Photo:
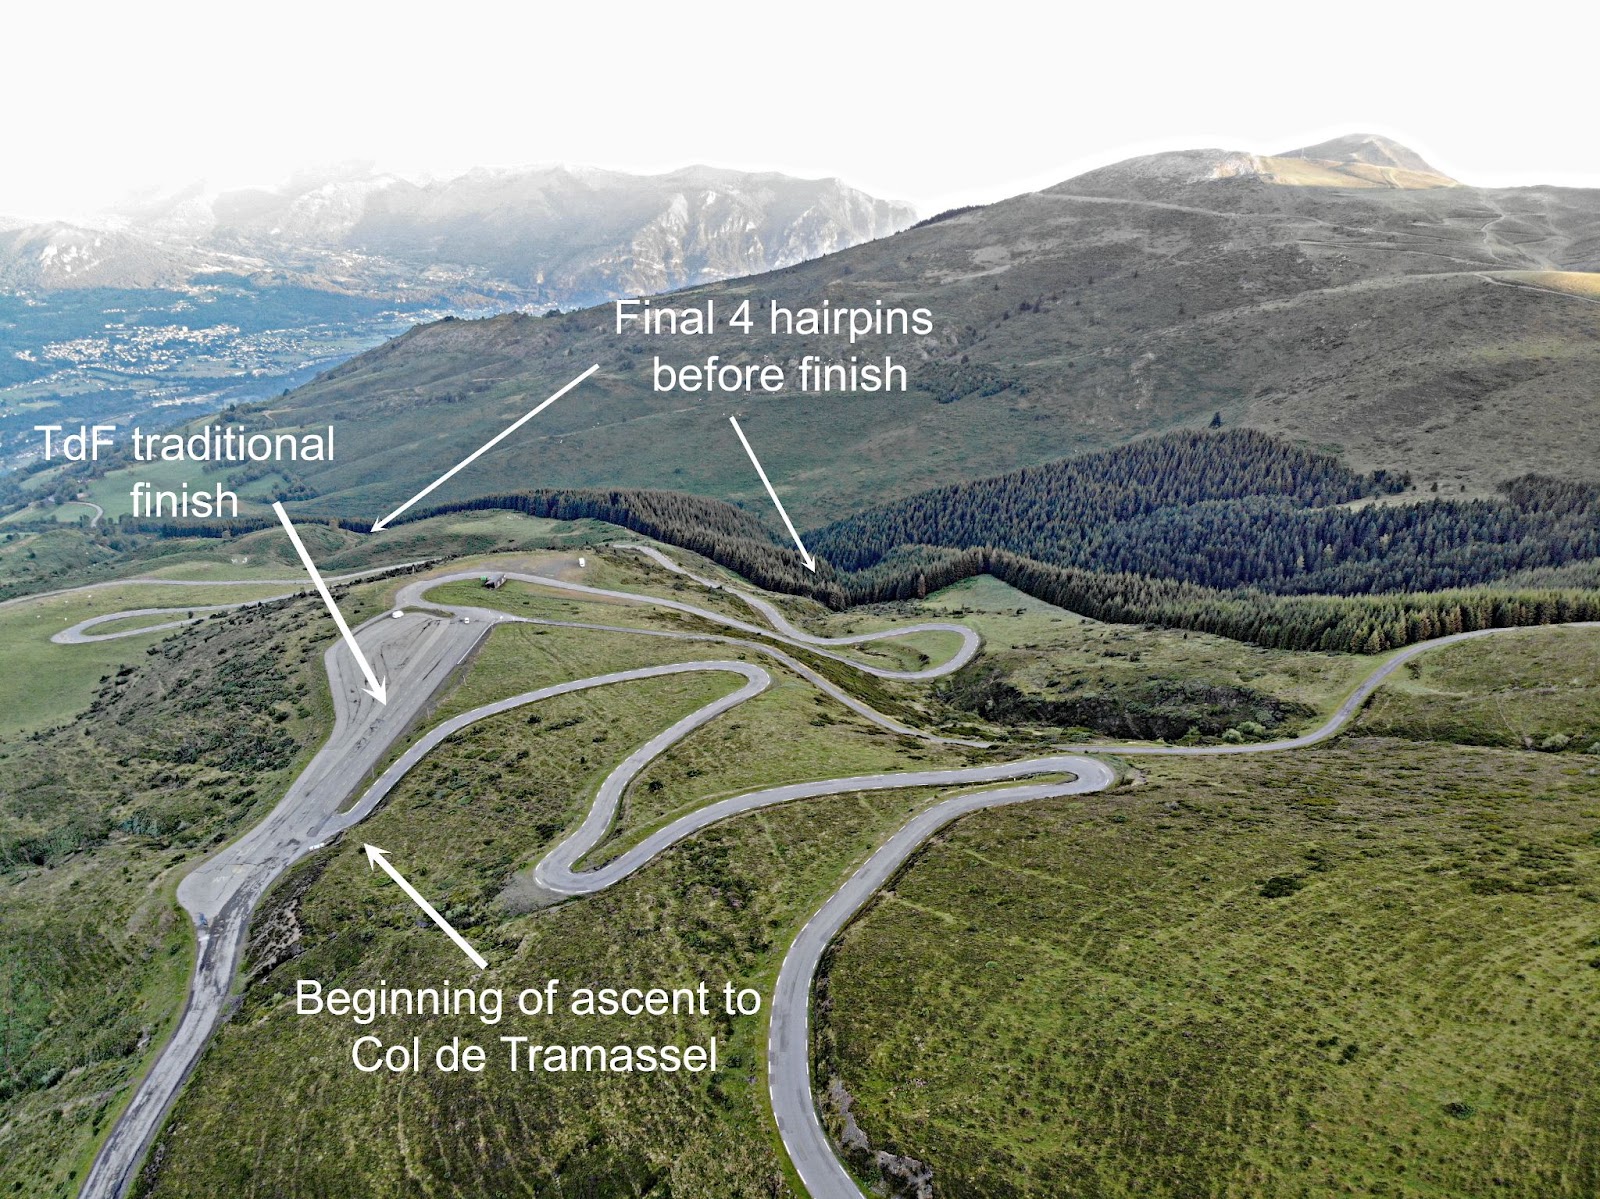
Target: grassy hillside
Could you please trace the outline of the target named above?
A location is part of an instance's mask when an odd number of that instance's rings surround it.
[[[92,1150],[128,1098],[128,1086],[167,1033],[181,1006],[193,952],[193,932],[172,898],[176,883],[197,859],[264,816],[332,725],[321,656],[330,627],[318,600],[310,598],[241,611],[175,634],[108,643],[105,647],[54,647],[56,658],[29,646],[31,630],[0,629],[9,650],[25,655],[32,676],[77,680],[72,651],[108,652],[122,664],[107,663],[98,684],[88,679],[79,717],[33,735],[0,739],[0,1192],[34,1195],[73,1195]],[[376,612],[381,582],[340,594],[352,621]],[[125,596],[111,587],[100,593],[101,611],[113,611]]]
[[[1594,1131],[1600,1073],[1586,1048],[1600,1010],[1593,984],[1600,869],[1593,774],[1546,755],[1359,739],[1298,756],[1149,765],[1146,785],[1107,796],[999,810],[965,821],[924,851],[842,938],[820,995],[822,1078],[836,1078],[872,1148],[927,1163],[936,1195],[1025,1197],[1076,1194],[1134,1198],[1383,1195],[1413,1199],[1580,1199],[1600,1187],[1600,1139]]]
[[[554,700],[484,721],[441,745],[360,830],[305,863],[279,885],[255,927],[293,929],[287,949],[264,936],[254,945],[241,1007],[215,1040],[178,1105],[139,1192],[152,1197],[218,1194],[334,1197],[442,1187],[481,1196],[527,1192],[586,1199],[654,1194],[760,1199],[793,1195],[766,1108],[762,1023],[757,1020],[637,1020],[583,1024],[560,1015],[529,1030],[518,1016],[496,1029],[452,1023],[449,1034],[484,1040],[530,1030],[550,1039],[684,1040],[719,1035],[724,1069],[712,1077],[528,1076],[492,1070],[477,1078],[362,1076],[346,1065],[351,1026],[295,1017],[292,998],[298,978],[317,977],[329,985],[362,985],[378,979],[457,977],[463,963],[449,942],[424,934],[374,881],[357,848],[362,839],[383,843],[491,960],[487,979],[513,992],[551,976],[623,986],[699,978],[769,990],[792,935],[849,867],[931,795],[890,793],[832,798],[761,813],[700,834],[604,894],[529,912],[511,880],[577,820],[604,774],[648,737],[729,687],[728,681],[688,676],[631,683]],[[960,753],[891,737],[778,667],[776,688],[671,749],[634,787],[618,831],[623,842],[676,812],[737,791],[816,775],[819,769],[882,769],[965,759]],[[500,628],[442,712],[554,679],[685,657],[683,644],[578,629]],[[413,1130],[424,1126],[461,1132],[413,1153]],[[521,607],[510,587],[492,597]],[[383,1022],[384,1036],[401,1035],[402,1025]]]
[[[275,525],[238,536],[163,536],[125,533],[113,528],[85,529],[44,525],[0,536],[0,601],[137,577],[213,581],[287,580],[298,584],[305,572],[281,527]],[[593,520],[556,521],[507,511],[471,511],[413,522],[369,536],[322,524],[303,524],[299,531],[318,567],[330,575],[443,557],[565,545],[578,546],[628,535],[625,530]],[[171,590],[159,593],[174,605],[187,601]]]
[[[86,709],[107,678],[123,667],[139,664],[166,633],[79,645],[56,645],[49,640],[54,633],[90,617],[116,611],[163,607],[203,615],[207,606],[280,596],[285,588],[258,585],[202,587],[107,585],[90,591],[36,598],[0,606],[0,645],[4,646],[9,669],[0,678],[0,741],[70,719]],[[146,627],[176,618],[155,616],[134,619],[121,628]],[[97,633],[117,631],[118,624],[108,624],[92,630]]]
[[[1031,805],[962,822],[919,859],[845,941],[821,1000],[837,1068],[873,1147],[932,1162],[938,1194],[1057,1194],[1063,1177],[1108,1194],[1266,1193],[1386,1187],[1396,1194],[1469,1195],[1486,1162],[1515,1161],[1551,1195],[1580,1194],[1593,1180],[1581,1098],[1591,1086],[1580,1061],[1592,889],[1595,785],[1585,757],[1359,739],[1302,756],[1144,767],[1141,785],[1082,802]],[[621,687],[491,719],[445,743],[351,842],[333,845],[281,883],[260,919],[243,998],[177,1107],[143,1194],[361,1195],[412,1187],[585,1196],[794,1194],[768,1125],[758,1021],[630,1023],[635,1038],[724,1037],[727,1069],[709,1081],[517,1076],[365,1078],[345,1065],[352,1027],[294,1017],[291,995],[302,976],[340,985],[455,975],[460,959],[375,886],[355,847],[369,837],[392,850],[487,955],[497,984],[516,989],[552,976],[636,983],[709,974],[766,989],[793,932],[845,870],[926,795],[833,798],[742,818],[695,837],[608,894],[528,912],[512,880],[573,821],[600,776],[649,733],[720,690],[716,682],[677,678]],[[1327,710],[1366,668],[1358,658],[1263,651],[1197,635],[1101,625],[1048,608],[991,580],[973,580],[921,603],[804,617],[818,631],[845,632],[939,611],[972,620],[1020,690],[1050,696],[1154,681],[1243,684],[1307,712]],[[659,822],[718,796],[791,778],[944,759],[948,753],[886,737],[781,671],[777,689],[677,746],[634,785],[607,856]],[[682,656],[670,643],[579,630],[501,628],[442,714],[542,681]],[[675,618],[512,587],[476,598],[544,616],[666,628]],[[1574,650],[1550,643],[1515,681],[1534,688]],[[595,578],[636,587],[631,560],[598,555]],[[985,730],[1026,741],[1043,732],[965,713]],[[415,1149],[421,1126],[458,1132],[425,1154]],[[377,1029],[388,1041],[431,1030],[394,1020]],[[536,1028],[550,1042],[581,1035],[559,1020]],[[484,1038],[472,1020],[446,1032]]]
[[[333,465],[305,464],[301,481],[323,495],[306,509],[375,519],[593,362],[601,372],[439,493],[441,500],[536,485],[668,487],[763,505],[760,487],[726,424],[739,413],[799,521],[814,525],[939,482],[988,475],[1211,420],[1274,431],[1343,457],[1356,471],[1409,472],[1418,486],[1473,496],[1526,471],[1596,479],[1600,428],[1588,417],[1600,355],[1586,273],[1600,265],[1600,199],[1579,190],[1303,186],[1224,172],[1228,156],[1204,152],[1138,160],[782,271],[680,293],[675,303],[755,304],[924,305],[934,312],[934,333],[892,345],[870,336],[854,348],[867,360],[891,352],[910,366],[914,389],[902,395],[753,398],[652,393],[651,360],[786,360],[809,351],[832,359],[851,351],[842,339],[729,335],[683,338],[614,335],[611,309],[428,325],[330,372],[286,397],[238,413],[249,424],[338,425],[339,453]]]
[[[1121,903],[1089,931],[1138,946],[1150,920],[1172,916],[1163,953],[1134,993],[1107,989],[1121,1078],[1155,1080],[1188,1026],[1136,1024],[1191,984],[1154,974],[1160,964],[1194,960],[1238,1028],[1268,1020],[1288,988],[1318,985],[1309,964],[1336,927],[1350,975],[1406,1000],[1332,1002],[1329,1028],[1282,1036],[1269,1088],[1246,1085],[1225,1053],[1220,1078],[1248,1114],[1283,1087],[1343,1119],[1356,1095],[1374,1110],[1327,1149],[1381,1183],[1400,1178],[1373,1145],[1402,1144],[1452,1186],[1494,1152],[1539,1166],[1564,1145],[1583,1181],[1589,1149],[1544,1128],[1588,1126],[1541,1064],[1567,1047],[1559,1013],[1500,1020],[1508,1004],[1504,946],[1534,942],[1553,979],[1589,901],[1595,785],[1579,742],[1594,636],[1531,632],[1522,644],[1463,647],[1382,694],[1364,731],[1388,735],[1299,758],[1149,769],[1146,784],[1084,805],[1031,805],[957,872],[958,916],[927,902],[912,913],[933,929],[891,931],[862,1004],[834,1004],[843,1072],[873,1143],[934,1160],[942,1194],[971,1162],[1002,1161],[1023,1194],[1040,1169],[1128,1171],[1125,1158],[1050,1158],[1066,1136],[1039,1097],[995,1090],[1017,1043],[1086,1045],[1084,1029],[1038,1025],[1103,1009],[1049,1002],[1079,984],[1038,930],[1079,928],[1083,891],[1149,897],[1149,913]],[[692,839],[607,895],[529,912],[514,877],[570,824],[602,774],[654,730],[726,688],[726,681],[674,677],[575,697],[487,721],[441,746],[369,823],[286,877],[259,918],[242,999],[176,1109],[146,1194],[356,1194],[421,1185],[497,1194],[523,1185],[560,1196],[792,1194],[766,1115],[759,1021],[633,1026],[635,1037],[722,1035],[727,1058],[717,1077],[640,1088],[621,1081],[369,1079],[343,1067],[349,1030],[294,1018],[286,998],[303,975],[346,984],[452,973],[461,963],[373,882],[354,845],[376,839],[488,955],[503,986],[555,976],[641,982],[704,974],[767,990],[794,931],[851,866],[930,794],[841,797],[742,818]],[[171,888],[193,859],[260,816],[327,726],[319,653],[333,634],[310,598],[218,620],[136,649],[77,723],[6,744],[0,802],[0,990],[9,1022],[0,1071],[0,1183],[66,1196],[178,1005],[190,946]],[[991,579],[973,579],[929,598],[836,613],[791,597],[782,604],[816,632],[863,631],[924,616],[958,614],[984,632],[980,664],[1034,708],[974,710],[928,687],[868,687],[871,702],[933,726],[998,738],[1008,754],[1061,739],[1061,701],[1100,697],[1110,732],[1152,709],[1138,687],[1165,687],[1154,715],[1189,725],[1274,714],[1290,729],[1337,704],[1371,659],[1264,650],[1201,634],[1099,624],[1039,603]],[[833,773],[971,759],[883,733],[779,668],[774,690],[698,732],[651,767],[631,791],[604,859],[671,816],[737,790]],[[681,643],[580,629],[500,628],[439,716],[540,683],[683,657]],[[1006,1026],[938,1007],[917,1035],[944,1036],[943,1010],[966,1020],[968,1073],[953,1081],[959,1136],[900,1118],[874,1072],[912,1063],[922,1084],[945,1085],[905,1039],[928,971],[969,988]],[[318,553],[332,560],[384,546],[504,548],[510,565],[537,539],[560,546],[605,530],[486,512],[435,517],[397,530],[394,544],[318,526]],[[1189,1181],[1240,1157],[1224,1134],[1194,1140],[1154,1107],[1103,1119],[1099,1076],[1065,1078],[1088,1141],[1123,1155],[1130,1140],[1165,1137],[1157,1166]],[[458,593],[529,614],[655,628],[686,627],[679,618],[598,601],[457,586]],[[628,554],[592,554],[589,581],[681,597],[688,585]],[[1527,695],[1541,698],[1518,743],[1570,731],[1550,752],[1455,748],[1441,739],[1504,743],[1491,710]],[[258,534],[236,565],[196,550],[170,570],[275,570],[273,541]],[[1475,1081],[1442,1071],[1439,1054],[1483,1034],[1497,1047]],[[1420,921],[1440,948],[1420,966],[1391,953],[1397,920]],[[1455,1005],[1411,999],[1436,968],[1474,980]],[[343,603],[353,621],[381,608],[393,582],[355,586]],[[416,1151],[422,1123],[461,1133],[448,1151]],[[1028,1065],[1055,1081],[1094,1046]],[[1494,939],[1456,942],[1463,902]],[[1384,1088],[1424,1095],[1407,1125]],[[1256,892],[1279,874],[1302,886],[1278,902]],[[1586,1002],[1561,976],[1548,990],[1576,1008]],[[1203,881],[1175,866],[1201,844]],[[937,644],[880,652],[907,664]],[[1267,937],[1252,920],[1260,910],[1282,915]],[[1570,1175],[1539,1174],[1558,1195]],[[1283,1155],[1249,1169],[1289,1170]]]
[[[1592,725],[1597,633],[1546,629],[1427,655],[1378,692],[1352,736],[1308,752],[1224,761],[1142,761],[1140,785],[1114,794],[982,813],[929,844],[839,942],[819,994],[821,1076],[838,1080],[830,1118],[840,1126],[842,1100],[873,1148],[927,1163],[937,1195],[1210,1195],[1587,1196],[1600,1182],[1600,1144],[1591,1131],[1597,1076],[1580,1047],[1595,1019],[1593,906],[1600,889],[1600,769],[1574,736]],[[1065,652],[1073,633],[1057,631],[1041,657],[1076,686]],[[1264,681],[1283,670],[1262,660]]]
[[[1589,630],[1540,630],[1455,646],[1408,663],[1402,674],[1379,693],[1361,716],[1361,727],[1372,734],[1428,741],[1600,754],[1600,636]]]

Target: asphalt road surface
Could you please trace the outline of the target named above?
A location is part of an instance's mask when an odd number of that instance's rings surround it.
[[[412,612],[397,620],[386,613],[357,629],[357,639],[379,676],[388,678],[390,702],[381,706],[363,690],[364,678],[341,640],[324,655],[337,715],[331,737],[266,818],[241,838],[201,864],[179,885],[178,900],[198,925],[198,954],[186,1004],[178,1025],[100,1150],[80,1193],[95,1198],[123,1195],[160,1126],[161,1120],[203,1050],[229,997],[254,906],[284,870],[318,846],[317,831],[357,788],[487,629],[438,615]]]
[[[653,760],[690,733],[765,690],[772,681],[766,669],[744,660],[704,659],[638,669],[551,685],[481,706],[440,724],[411,747],[346,811],[341,807],[484,635],[498,622],[516,621],[730,645],[768,655],[886,729],[931,740],[960,741],[914,730],[870,708],[776,646],[774,641],[833,658],[867,674],[889,679],[928,680],[956,671],[976,654],[980,638],[966,626],[933,622],[862,635],[824,639],[797,629],[768,601],[689,573],[652,546],[636,548],[667,569],[740,598],[769,623],[763,627],[675,600],[604,589],[541,575],[510,574],[506,577],[575,594],[669,608],[760,639],[514,617],[498,610],[428,601],[424,593],[444,582],[479,577],[482,571],[457,572],[409,583],[399,593],[400,620],[387,613],[358,629],[360,643],[394,698],[383,708],[362,691],[361,674],[341,642],[324,655],[335,698],[336,723],[328,742],[262,823],[184,878],[177,896],[199,926],[200,953],[181,1023],[103,1146],[81,1193],[95,1199],[123,1194],[177,1092],[205,1046],[230,992],[252,910],[273,881],[297,860],[370,815],[405,774],[443,741],[478,720],[561,694],[633,680],[690,672],[723,672],[744,679],[742,686],[677,722],[628,756],[604,781],[583,823],[532,867],[533,883],[551,899],[597,893],[637,870],[669,847],[718,821],[771,805],[827,795],[912,787],[962,789],[914,815],[841,886],[807,922],[784,958],[769,1010],[768,1083],[779,1136],[813,1199],[859,1199],[862,1193],[838,1159],[819,1119],[810,1087],[809,1000],[819,959],[832,939],[907,858],[937,830],[967,812],[1000,805],[1099,791],[1116,782],[1112,768],[1082,753],[1215,755],[1283,751],[1311,745],[1338,732],[1375,688],[1406,661],[1434,647],[1507,630],[1460,634],[1408,648],[1375,670],[1322,727],[1300,737],[1263,744],[1211,747],[1091,745],[1044,757],[980,767],[835,778],[765,789],[713,803],[675,821],[598,868],[580,869],[579,862],[605,838],[627,785]],[[833,649],[922,631],[955,632],[962,645],[948,661],[916,671],[898,671],[852,660]],[[89,627],[131,615],[121,613],[84,622],[65,632],[90,641]],[[1047,781],[973,791],[974,785],[1054,775]]]
[[[919,623],[871,633],[826,638],[805,634],[793,628],[776,608],[757,597],[704,580],[678,568],[677,572],[734,596],[767,615],[775,627],[764,627],[679,601],[661,597],[598,588],[546,575],[500,572],[505,578],[603,599],[661,607],[705,620],[740,632],[780,641],[835,660],[877,678],[904,681],[927,681],[950,674],[971,660],[982,643],[977,633],[966,626],[947,622]],[[887,669],[834,652],[831,648],[866,644],[922,632],[946,632],[960,636],[961,648],[947,661],[916,671]],[[439,584],[481,578],[485,572],[481,569],[453,572],[410,584],[401,590],[399,604],[409,607],[423,601],[422,594]],[[434,604],[457,613],[487,620],[508,619],[505,613],[490,609]],[[649,555],[660,561],[670,561],[653,549]]]
[[[88,618],[52,635],[51,642],[65,645],[84,644],[146,634],[200,622],[214,612],[274,602],[308,592],[309,580],[279,579],[244,580],[190,580],[155,578],[130,578],[20,597],[0,605],[18,604],[41,598],[86,592],[124,585],[163,585],[189,587],[219,586],[236,587],[255,585],[300,586],[284,593],[243,601],[211,605],[193,605],[175,608],[150,608],[127,610]],[[145,616],[153,617],[174,616],[180,619],[113,632],[96,634],[89,631],[99,625]],[[409,563],[330,577],[326,581],[331,586],[404,569],[419,564]]]
[[[396,611],[370,620],[356,633],[378,676],[389,680],[390,704],[381,706],[362,690],[363,678],[341,641],[325,653],[337,719],[330,739],[267,817],[240,839],[200,865],[179,885],[178,898],[198,926],[199,953],[186,1005],[176,1032],[157,1058],[98,1154],[80,1193],[89,1199],[124,1195],[171,1104],[205,1046],[228,999],[255,906],[277,878],[296,861],[369,814],[406,770],[448,735],[476,719],[557,694],[623,681],[691,670],[728,670],[746,677],[746,687],[679,722],[628,759],[642,764],[726,709],[767,688],[771,676],[745,662],[692,662],[577,680],[494,703],[440,726],[411,749],[346,813],[339,809],[495,623],[524,619],[490,609],[421,602],[423,592],[439,584],[482,574],[468,571],[413,582],[400,589]],[[977,651],[977,636],[957,625],[929,625],[838,639],[792,637],[675,601],[602,590],[540,576],[511,575],[529,582],[609,598],[672,608],[724,626],[805,647],[884,678],[932,678],[958,668]],[[963,633],[962,651],[949,662],[921,671],[894,671],[858,663],[820,647],[870,642],[914,630],[941,629]],[[865,706],[798,661],[772,646],[738,639],[612,627],[619,634],[672,636],[684,640],[723,641],[774,656],[865,716],[897,732],[926,736]],[[139,634],[149,627],[94,636],[92,626],[135,616],[190,612],[186,609],[139,609],[91,618],[56,636],[63,645]],[[575,837],[594,828],[594,813]]]

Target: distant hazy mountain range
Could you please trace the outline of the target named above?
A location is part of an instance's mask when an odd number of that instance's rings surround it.
[[[649,178],[578,167],[475,171],[451,180],[421,184],[370,174],[301,177],[282,188],[209,194],[199,189],[124,207],[93,226],[0,219],[0,435],[13,450],[17,429],[36,422],[41,411],[70,420],[101,419],[162,404],[219,401],[275,391],[417,322],[451,313],[578,306],[787,266],[899,230],[915,217],[910,207],[870,197],[839,182],[697,167]]]
[[[448,181],[419,184],[392,176],[300,177],[281,189],[205,193],[198,188],[112,213],[102,228],[42,223],[7,229],[0,240],[0,284],[10,289],[173,288],[207,284],[219,275],[260,286],[297,285],[379,299],[537,306],[591,304],[619,295],[651,293],[789,265],[896,231],[914,219],[911,208],[865,195],[838,182],[698,167],[647,177],[587,168],[479,170]]]

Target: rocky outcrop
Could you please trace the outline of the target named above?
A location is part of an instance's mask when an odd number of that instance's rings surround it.
[[[856,1121],[852,1112],[853,1099],[837,1075],[830,1077],[826,1092],[826,1104],[834,1118],[829,1124],[836,1129],[836,1141],[845,1160],[861,1175],[877,1177],[873,1192],[891,1199],[934,1199],[933,1172],[929,1165],[915,1158],[897,1155],[884,1150],[873,1150],[868,1136]]]

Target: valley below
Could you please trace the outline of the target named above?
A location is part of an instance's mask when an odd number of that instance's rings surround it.
[[[34,425],[43,422],[178,425],[193,410],[266,400],[417,326],[451,318],[567,308],[779,267],[894,231],[911,222],[909,207],[874,199],[832,180],[810,180],[697,167],[653,177],[567,168],[506,169],[423,183],[357,171],[305,175],[276,188],[211,193],[198,186],[105,213],[96,225],[0,221],[0,466],[14,468],[36,461]]]

